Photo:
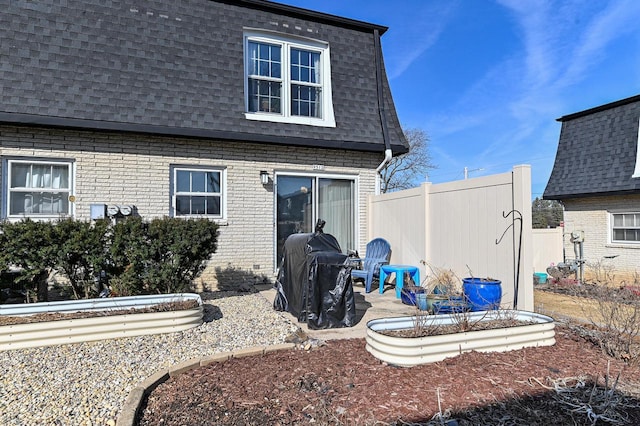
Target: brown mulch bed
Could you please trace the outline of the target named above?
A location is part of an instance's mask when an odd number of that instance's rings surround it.
[[[640,424],[640,370],[604,355],[598,349],[568,328],[556,328],[556,346],[529,348],[503,353],[468,353],[436,363],[408,368],[396,367],[380,362],[366,351],[364,339],[329,341],[323,346],[309,350],[288,350],[255,357],[233,359],[192,370],[171,378],[151,392],[141,412],[139,425],[296,425],[301,424],[390,425],[441,424],[478,425],[545,425]]]
[[[58,313],[49,312],[24,316],[16,316],[0,315],[0,326],[64,320],[121,315],[174,311],[191,309],[198,307],[198,302],[194,300],[187,300],[185,301],[171,302],[159,304],[142,308],[119,309],[95,311],[85,311]],[[26,304],[23,306],[27,307],[30,305]]]
[[[545,284],[535,286],[535,289],[548,292],[571,296],[590,298],[599,298],[604,297],[618,301],[635,302],[640,301],[640,287],[633,285],[624,285],[616,286],[606,285],[590,282],[579,283],[578,281],[571,279],[551,279]]]

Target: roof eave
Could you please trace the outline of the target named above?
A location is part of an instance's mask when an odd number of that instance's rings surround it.
[[[631,103],[640,101],[640,95],[636,95],[631,97],[620,100],[585,110],[567,115],[561,117],[555,120],[559,122],[564,122],[589,115],[595,113],[607,110],[613,108],[625,105]]]
[[[372,32],[377,29],[381,35],[387,31],[388,27],[380,25],[338,16],[293,6],[286,5],[266,0],[210,0],[213,1],[247,7],[281,14],[304,19],[309,19],[317,22],[340,26],[361,31]]]
[[[563,200],[583,198],[589,198],[611,196],[620,196],[636,194],[640,194],[640,190],[635,190],[631,189],[629,190],[608,191],[598,192],[583,193],[561,194],[543,194],[543,199],[548,200]]]
[[[372,143],[344,140],[331,140],[259,134],[205,129],[187,128],[142,124],[80,119],[0,112],[0,123],[4,124],[62,128],[76,130],[133,133],[152,135],[217,140],[226,140],[280,145],[312,147],[330,149],[341,149],[365,152],[381,152],[383,148],[380,143]],[[402,155],[404,147],[393,145],[394,153]]]

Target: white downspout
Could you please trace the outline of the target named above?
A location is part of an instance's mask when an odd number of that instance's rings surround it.
[[[385,149],[385,156],[383,160],[380,164],[376,169],[375,184],[375,195],[379,195],[381,191],[381,171],[391,160],[393,156],[391,149]]]
[[[375,195],[379,195],[381,191],[381,177],[380,172],[391,160],[393,156],[388,131],[384,103],[382,77],[383,79],[382,64],[382,51],[380,41],[380,34],[377,28],[374,31],[374,42],[375,56],[378,109],[382,131],[382,134],[385,147],[385,156],[383,160],[376,169],[375,184]]]

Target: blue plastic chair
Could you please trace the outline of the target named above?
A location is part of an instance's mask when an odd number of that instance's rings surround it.
[[[375,238],[367,244],[366,249],[365,258],[361,259],[362,265],[362,269],[353,269],[351,273],[353,280],[360,279],[365,281],[365,289],[368,294],[371,290],[372,282],[375,276],[379,278],[380,270],[380,266],[389,263],[391,252],[390,244],[384,238]]]

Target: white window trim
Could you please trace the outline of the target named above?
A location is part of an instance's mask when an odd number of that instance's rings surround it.
[[[227,171],[226,167],[214,166],[192,165],[170,165],[170,186],[171,196],[170,217],[189,219],[196,218],[204,218],[212,220],[218,224],[225,225],[227,221]],[[221,200],[220,215],[195,214],[193,215],[178,215],[176,211],[176,196],[177,192],[176,187],[177,171],[219,172],[221,189],[220,194]],[[196,193],[199,195],[205,194],[203,193]]]
[[[2,159],[2,184],[1,193],[3,202],[0,211],[0,217],[8,220],[14,222],[27,218],[34,220],[41,220],[45,221],[61,219],[62,218],[75,217],[75,199],[76,187],[75,189],[76,182],[75,178],[76,174],[76,165],[75,160],[69,159],[38,157],[6,157]],[[10,176],[12,165],[17,163],[26,164],[39,164],[58,165],[67,166],[69,173],[69,184],[68,191],[69,195],[67,201],[69,205],[67,214],[44,214],[36,213],[10,214],[10,195],[11,191],[10,184]],[[40,192],[56,192],[55,190],[44,190]],[[66,190],[57,192],[68,192]]]
[[[637,148],[636,158],[635,169],[632,178],[640,178],[640,120],[639,118],[638,127]]]
[[[614,238],[614,215],[635,214],[640,214],[640,211],[610,211],[608,215],[608,224],[607,222],[608,236],[609,244],[619,246],[640,246],[640,241],[616,240]]]
[[[244,88],[245,118],[250,120],[309,125],[321,127],[336,127],[332,98],[330,51],[328,43],[310,39],[297,39],[285,37],[268,32],[255,31],[245,31],[243,44],[244,52]],[[282,113],[248,112],[248,96],[249,92],[248,81],[249,70],[248,45],[249,41],[272,44],[282,45]],[[320,53],[322,87],[322,118],[299,116],[291,115],[291,95],[290,90],[291,86],[290,71],[290,48],[315,51]]]

